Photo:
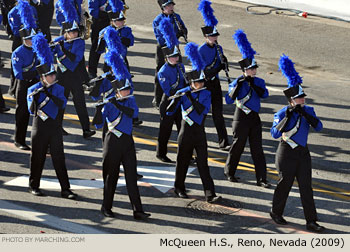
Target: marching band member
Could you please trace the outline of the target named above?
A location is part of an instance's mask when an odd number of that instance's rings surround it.
[[[252,48],[243,30],[237,30],[233,37],[242,55],[243,59],[238,62],[242,69],[243,75],[239,77],[229,84],[229,89],[226,98],[226,104],[235,104],[236,108],[232,124],[233,132],[233,141],[229,151],[224,170],[224,172],[230,182],[239,182],[235,176],[239,161],[247,140],[249,138],[250,147],[251,153],[255,168],[257,185],[267,188],[271,186],[266,179],[266,162],[262,146],[262,127],[259,113],[261,105],[259,101],[263,98],[267,98],[269,94],[263,79],[256,77],[258,65],[254,57],[256,53]]]
[[[111,6],[111,11],[107,12],[110,20],[110,25],[103,29],[99,34],[99,39],[97,49],[97,53],[102,53],[106,51],[106,43],[104,39],[104,35],[108,27],[112,27],[116,30],[121,43],[123,47],[122,55],[126,65],[130,73],[129,64],[127,58],[127,51],[129,47],[134,45],[134,37],[132,33],[132,29],[125,25],[126,18],[123,12],[124,6],[123,2],[120,0],[115,0],[108,2]],[[104,67],[104,72],[108,71],[105,65]]]
[[[112,69],[115,74],[115,79],[111,83],[115,90],[115,96],[96,108],[96,113],[93,121],[94,121],[96,128],[102,128],[106,120],[108,126],[108,130],[103,143],[103,163],[104,195],[101,210],[102,214],[107,217],[114,217],[112,210],[113,200],[120,170],[120,164],[123,164],[127,189],[132,207],[134,219],[143,220],[151,215],[144,212],[143,209],[137,184],[137,164],[135,147],[132,135],[132,119],[135,112],[136,105],[133,99],[129,98],[131,86],[126,84],[129,73],[119,54],[115,51],[110,51],[105,55],[105,59]]]
[[[173,29],[170,18],[164,18],[159,25],[159,29],[166,41],[166,46],[162,48],[163,53],[166,59],[166,63],[161,68],[158,73],[158,77],[159,83],[163,91],[163,96],[160,105],[160,123],[157,144],[157,152],[156,157],[163,162],[171,163],[172,162],[167,156],[167,144],[171,135],[173,125],[175,121],[178,133],[180,131],[181,125],[181,111],[180,106],[177,102],[176,108],[171,111],[167,111],[167,109],[170,104],[169,97],[175,94],[177,91],[185,86],[185,69],[183,64],[178,61],[181,56],[178,48],[179,42]]]
[[[178,138],[178,147],[174,191],[177,196],[181,198],[188,198],[185,187],[185,181],[193,150],[195,150],[197,155],[197,166],[203,186],[205,197],[207,202],[212,203],[216,202],[222,198],[220,196],[216,196],[213,179],[212,179],[208,165],[208,161],[207,142],[204,124],[206,116],[210,108],[211,94],[209,90],[203,90],[205,77],[203,71],[205,66],[198,52],[198,45],[190,41],[185,47],[185,53],[191,61],[193,70],[186,75],[191,85],[177,91],[176,94],[186,94],[178,98],[181,105],[182,117],[181,129]]]
[[[307,143],[308,134],[311,125],[316,131],[320,131],[323,127],[322,123],[315,113],[314,108],[305,104],[305,94],[301,86],[302,79],[294,68],[294,63],[290,60],[288,56],[284,55],[280,57],[279,66],[283,75],[287,78],[288,84],[288,88],[283,91],[288,100],[289,105],[284,107],[275,114],[271,133],[272,137],[276,139],[281,138],[276,154],[275,166],[279,174],[279,179],[274,193],[272,207],[270,214],[272,219],[278,224],[287,225],[287,221],[282,217],[288,196],[295,179],[297,179],[303,208],[306,221],[306,228],[311,231],[320,233],[326,229],[317,223],[317,216],[312,187],[312,171],[310,154]]]
[[[27,103],[30,113],[34,115],[32,131],[31,137],[32,149],[30,160],[29,192],[36,196],[44,195],[40,189],[40,181],[46,157],[48,146],[50,146],[50,152],[54,168],[56,172],[61,188],[61,197],[69,199],[76,199],[77,195],[71,191],[65,161],[62,131],[61,129],[62,125],[62,114],[67,101],[64,95],[64,88],[56,83],[56,72],[53,63],[53,58],[52,53],[48,45],[47,41],[42,33],[38,33],[33,39],[33,50],[37,55],[40,60],[41,64],[36,67],[40,77],[40,81],[28,89]]]
[[[93,22],[91,26],[91,46],[89,54],[88,72],[91,78],[95,78],[97,75],[97,68],[100,57],[100,54],[96,52],[99,38],[99,34],[101,30],[110,24],[109,17],[107,13],[111,10],[111,7],[108,0],[88,0],[89,13],[92,17]]]
[[[29,4],[29,0],[19,0],[14,7],[10,10],[8,14],[8,18],[9,26],[12,32],[12,52],[14,52],[18,47],[22,45],[22,38],[20,35],[20,29],[23,28],[24,23],[23,22],[21,16],[24,16],[24,13],[32,13],[32,14],[35,24],[31,25],[36,29],[37,29],[37,22],[38,18],[36,9],[32,6]],[[15,82],[15,77],[13,71],[13,67],[11,63],[11,69],[10,86],[8,90],[8,93],[13,96],[17,95],[16,94],[17,82]]]
[[[158,72],[165,63],[165,58],[162,49],[162,47],[166,46],[165,40],[159,29],[159,25],[162,20],[168,16],[171,20],[172,25],[173,23],[174,30],[177,37],[178,38],[182,36],[187,38],[187,29],[179,14],[174,12],[174,8],[175,2],[172,0],[157,0],[162,12],[153,20],[153,28],[155,36],[157,41],[156,56],[156,65],[155,78],[154,93],[154,97],[152,103],[154,107],[158,108],[162,98],[163,92],[162,88],[160,86],[158,78]]]
[[[212,115],[218,136],[219,149],[226,149],[229,145],[228,138],[223,113],[222,91],[218,74],[221,70],[228,69],[227,65],[227,60],[223,53],[222,47],[218,44],[217,40],[219,35],[216,26],[218,22],[213,13],[214,12],[211,6],[211,2],[207,0],[201,0],[198,10],[200,10],[204,20],[205,26],[201,28],[206,42],[199,48],[199,52],[203,59],[206,66],[205,71],[206,80],[205,85],[211,93],[211,97]]]
[[[79,32],[78,21],[79,18],[75,9],[70,0],[61,0],[59,3],[65,18],[65,22],[62,22],[62,28],[64,31],[63,39],[59,36],[59,41],[54,50],[57,55],[58,72],[57,77],[62,86],[63,85],[66,98],[68,99],[70,93],[72,93],[74,106],[77,112],[82,129],[84,138],[88,138],[95,134],[96,131],[90,130],[90,123],[86,105],[84,92],[82,84],[84,80],[85,72],[84,52],[85,48],[85,44],[84,40],[78,37]]]
[[[31,0],[31,3],[35,8],[37,12],[38,16],[38,24],[41,32],[46,35],[46,39],[47,39],[49,43],[51,40],[51,33],[50,28],[53,17],[54,11],[54,0]]]
[[[29,113],[27,107],[27,102],[26,98],[28,87],[38,82],[39,77],[35,67],[39,63],[35,54],[32,49],[32,37],[36,34],[35,29],[37,28],[31,6],[26,1],[20,1],[17,7],[20,15],[23,28],[18,31],[24,43],[16,49],[12,54],[11,59],[15,79],[16,93],[16,106],[15,117],[16,121],[15,126],[14,143],[16,147],[22,150],[30,150],[30,147],[26,145],[25,139],[29,120]]]
[[[67,1],[67,0],[58,0],[55,5],[56,21],[59,25],[61,27],[63,26],[62,23],[65,22],[64,10],[62,10],[60,6],[62,3],[63,2]],[[81,14],[82,10],[81,3],[82,5],[82,0],[68,0],[69,3],[70,1],[71,3],[76,10],[78,15],[78,19],[77,20],[79,25],[81,22]],[[63,34],[63,31],[62,32]]]

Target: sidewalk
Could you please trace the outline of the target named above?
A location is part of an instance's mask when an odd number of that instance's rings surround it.
[[[302,12],[306,12],[310,14],[318,15],[326,17],[333,17],[342,19],[350,22],[350,4],[348,0],[331,0],[333,1],[325,0],[282,0],[284,1],[278,0],[241,0],[241,2],[245,2],[249,3],[269,6],[274,7],[282,8],[299,10]],[[234,0],[230,1],[238,2]]]

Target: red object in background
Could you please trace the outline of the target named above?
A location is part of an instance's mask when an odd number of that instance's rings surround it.
[[[302,15],[304,18],[307,18],[308,14],[307,12],[303,12]]]

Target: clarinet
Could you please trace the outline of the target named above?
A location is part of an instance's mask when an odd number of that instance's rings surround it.
[[[95,104],[95,107],[99,107],[97,106],[108,104],[106,103],[110,102],[111,99],[115,98],[115,96],[112,97],[107,99],[103,101],[99,102]],[[134,96],[135,95],[126,95],[128,96],[120,97],[115,99],[116,101],[120,101],[126,99],[127,99]]]
[[[178,93],[180,94],[176,94],[174,95],[169,97],[168,100],[172,100],[180,97],[185,95],[187,93]],[[203,88],[192,90],[191,93],[195,93],[206,89],[206,87],[203,87]]]
[[[186,43],[188,43],[187,36],[185,33],[185,31],[182,25],[177,18],[175,11],[174,14],[173,12],[175,22],[179,30],[180,31],[181,31],[183,35],[182,35]]]
[[[28,97],[31,97],[41,92],[46,88],[48,88],[53,85],[54,83],[55,85],[58,81],[57,80],[55,81],[51,84],[50,85],[50,86],[43,86],[39,88],[34,90],[31,94],[28,95]]]
[[[225,69],[224,69],[226,77],[227,77],[228,83],[231,83],[231,80],[228,73],[228,66],[226,61],[224,61],[224,58],[219,46],[219,45],[217,42],[215,43],[218,54],[221,62],[225,64]]]
[[[181,67],[180,63],[176,64],[178,65],[180,72],[182,75],[186,84],[190,83],[189,82],[187,78],[185,73],[184,73],[182,68]]]

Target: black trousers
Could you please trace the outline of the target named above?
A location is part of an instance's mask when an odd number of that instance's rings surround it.
[[[0,108],[5,108],[6,107],[4,98],[3,97],[2,92],[0,87]]]
[[[233,141],[229,151],[224,170],[224,173],[228,176],[234,176],[242,153],[243,153],[246,142],[249,137],[250,149],[255,168],[256,178],[257,182],[266,180],[266,162],[262,146],[262,130],[261,121],[259,116],[257,112],[251,111],[247,116],[241,109],[237,108],[236,109],[232,125],[233,131]]]
[[[54,11],[54,1],[52,0],[50,0],[48,4],[46,5],[47,4],[34,5],[37,11],[39,27],[41,31],[45,36],[46,34],[46,39],[47,39],[49,43],[51,40],[51,35],[50,28],[53,17]]]
[[[206,85],[207,89],[211,92],[211,98],[212,116],[216,129],[218,136],[218,142],[220,147],[223,147],[228,146],[228,138],[224,119],[223,114],[223,110],[222,91],[219,78],[215,78],[214,80],[206,81],[205,85]]]
[[[29,121],[29,113],[27,103],[27,91],[30,86],[35,84],[39,80],[27,81],[23,80],[15,79],[16,85],[17,86],[16,93],[16,100],[15,121],[16,119],[15,126],[14,141],[24,145],[25,143],[26,134]]]
[[[275,164],[279,174],[279,179],[274,193],[272,209],[273,213],[280,215],[283,215],[284,210],[288,196],[293,184],[295,178],[297,179],[305,218],[307,222],[317,221],[317,216],[316,209],[313,197],[312,182],[312,176],[311,157],[307,146],[305,147],[299,146],[293,149],[285,142],[281,141],[277,150]]]
[[[169,104],[168,97],[164,93],[163,96],[162,100],[160,104],[160,124],[159,129],[157,146],[156,150],[158,156],[162,156],[163,157],[167,155],[167,145],[172,132],[172,128],[175,121],[177,129],[178,134],[180,132],[182,117],[181,112],[181,108],[179,107],[176,112],[172,115],[171,116],[167,115],[166,114],[166,109]]]
[[[100,58],[100,54],[96,52],[98,43],[99,36],[99,32],[110,24],[110,20],[109,20],[108,16],[105,18],[98,18],[100,19],[93,18],[93,22],[91,26],[92,31],[91,32],[91,46],[89,54],[88,72],[91,74],[95,75],[97,74],[97,70],[98,64]]]
[[[163,91],[160,85],[158,78],[158,73],[161,68],[165,63],[165,58],[160,45],[157,45],[155,58],[156,62],[155,78],[154,91],[154,96],[153,103],[159,105],[161,101],[163,93]]]
[[[178,150],[176,167],[175,182],[174,188],[181,191],[185,191],[185,181],[190,161],[192,157],[193,150],[195,150],[197,154],[197,166],[204,190],[205,197],[216,196],[215,192],[214,183],[212,178],[210,172],[207,160],[208,158],[207,145],[207,141],[204,126],[204,120],[202,126],[195,123],[191,126],[190,126],[183,120],[181,124],[181,129],[178,138]]]
[[[90,129],[90,123],[86,105],[85,96],[82,84],[82,74],[77,67],[75,72],[71,72],[70,70],[66,70],[63,74],[58,67],[58,72],[57,76],[59,84],[64,87],[64,94],[68,101],[69,94],[72,93],[74,106],[76,110],[83,131],[86,131]]]
[[[109,131],[106,135],[103,147],[103,167],[104,191],[103,206],[107,209],[111,209],[113,204],[113,200],[120,170],[120,164],[122,164],[124,168],[125,177],[127,189],[132,208],[135,211],[143,211],[137,181],[136,169],[137,163],[134,142],[132,136],[123,133],[120,138],[119,138]]]
[[[12,61],[11,60],[10,66],[11,70],[10,81],[10,86],[8,90],[8,94],[12,95],[10,96],[15,96],[16,93],[17,83],[15,80],[15,78],[12,65]],[[18,48],[18,47],[22,45],[22,39],[18,36],[13,36],[12,48],[12,52]]]
[[[50,146],[50,153],[55,171],[60,184],[62,190],[66,190],[70,188],[70,185],[66,168],[65,161],[62,132],[61,127],[61,116],[57,115],[56,120],[50,118],[44,121],[38,116],[34,117],[31,138],[32,150],[30,158],[30,169],[29,186],[32,188],[40,188],[40,181],[45,162],[48,146]],[[64,113],[61,110],[60,113]]]

